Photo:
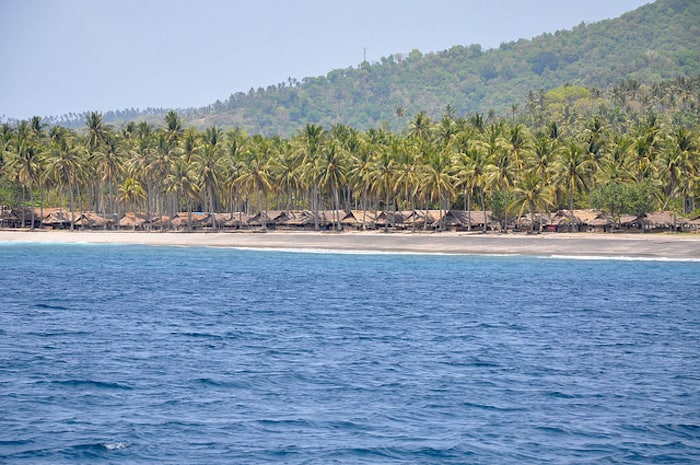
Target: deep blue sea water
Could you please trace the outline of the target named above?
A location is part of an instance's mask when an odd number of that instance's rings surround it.
[[[86,463],[242,464],[281,463],[303,464],[358,463],[553,464],[700,463],[700,263],[467,256],[324,254],[224,249],[124,246],[0,244],[0,463],[39,464]]]

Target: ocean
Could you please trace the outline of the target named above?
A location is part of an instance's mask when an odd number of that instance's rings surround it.
[[[700,463],[700,262],[443,255],[315,253],[204,248],[0,243],[0,464],[43,464],[84,463],[243,464],[284,463],[297,464],[557,464]]]

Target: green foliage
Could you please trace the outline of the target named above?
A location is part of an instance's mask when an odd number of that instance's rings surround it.
[[[617,219],[624,214],[638,216],[653,211],[652,190],[648,184],[624,184],[610,183],[594,189],[591,193],[590,200],[593,207],[611,215],[612,218]]]
[[[423,53],[418,50],[381,58],[378,62],[332,70],[327,75],[288,80],[274,85],[237,93],[206,107],[181,112],[190,125],[200,129],[215,125],[222,128],[241,127],[250,133],[289,136],[308,122],[329,127],[340,122],[362,130],[381,127],[396,131],[402,129],[403,121],[395,115],[394,108],[403,107],[407,115],[424,111],[433,118],[438,118],[449,103],[457,116],[493,111],[498,115],[508,115],[511,103],[525,101],[529,91],[553,89],[548,95],[564,105],[574,98],[587,109],[597,104],[596,96],[587,96],[581,89],[608,88],[625,79],[647,84],[680,77],[691,78],[700,74],[700,2],[693,0],[658,0],[615,19],[580,25],[572,29],[544,34],[533,39],[504,43],[497,49],[484,50],[478,45],[458,45],[440,52]],[[105,113],[104,123],[121,124],[130,120],[162,121],[167,110],[150,109],[140,112],[132,110]],[[84,126],[81,118],[70,115],[50,121],[75,128]],[[565,117],[571,116],[562,105],[556,110]]]
[[[510,191],[504,190],[494,190],[491,195],[489,204],[493,217],[499,220],[502,228],[506,226],[504,220],[507,216],[509,223],[514,215],[513,214],[514,196]]]

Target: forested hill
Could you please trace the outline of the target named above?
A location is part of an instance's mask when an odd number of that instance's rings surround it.
[[[188,123],[199,128],[215,125],[222,127],[241,127],[251,133],[291,135],[308,122],[328,127],[339,122],[361,129],[383,125],[391,129],[405,126],[405,116],[424,111],[429,115],[441,115],[447,109],[457,115],[479,112],[505,114],[524,102],[529,92],[545,91],[567,84],[603,89],[629,79],[647,83],[680,77],[693,77],[700,74],[700,0],[658,0],[614,19],[578,26],[570,30],[544,34],[533,39],[504,43],[498,48],[483,51],[479,45],[456,46],[444,51],[424,54],[417,50],[382,58],[380,62],[333,70],[325,76],[294,79],[275,85],[232,95],[207,107],[179,111]],[[161,119],[165,111],[150,110],[146,112],[108,112],[104,121],[118,123],[133,119]]]

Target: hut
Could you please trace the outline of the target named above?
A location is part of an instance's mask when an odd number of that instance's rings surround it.
[[[680,231],[688,228],[689,224],[687,219],[678,215],[674,212],[666,211],[658,212],[646,213],[638,217],[633,223],[643,232],[659,232]]]
[[[191,213],[187,212],[179,212],[170,219],[170,226],[178,230],[185,230],[191,227],[192,230],[201,229],[210,221],[210,213],[195,212]]]
[[[477,229],[482,229],[486,225],[487,230],[493,230],[496,222],[493,219],[491,211],[480,211],[450,210],[445,213],[444,218],[436,220],[432,226],[437,229],[444,223],[445,228],[452,231],[465,231]]]
[[[238,230],[244,228],[250,218],[250,216],[241,211],[235,212],[229,214],[229,218],[223,221],[222,226],[225,229],[231,229]]]
[[[259,212],[256,214],[249,217],[246,223],[248,226],[253,227],[262,228],[263,226],[267,229],[275,229],[279,226],[284,225],[286,221],[290,219],[290,216],[288,212],[284,210],[265,210]]]
[[[151,217],[147,213],[127,212],[117,223],[117,227],[121,230],[144,230],[151,221]]]
[[[441,210],[414,210],[405,220],[405,226],[419,230],[426,230],[441,219]]]
[[[375,212],[364,210],[349,210],[341,220],[341,224],[345,227],[350,227],[357,230],[368,229],[375,229]]]
[[[535,231],[539,232],[545,229],[546,227],[551,221],[550,215],[546,213],[538,213],[531,214],[527,213],[522,216],[515,221],[515,226],[517,230],[530,232],[531,231]]]
[[[410,226],[409,219],[413,213],[412,211],[391,211],[386,210],[378,212],[374,221],[377,228],[382,228],[405,229]]]
[[[583,231],[594,232],[600,227],[602,222],[597,222],[593,225],[590,223],[601,217],[602,211],[591,209],[576,209],[572,211],[564,209],[556,212],[548,221],[546,225],[547,231],[554,232],[579,232]]]
[[[45,209],[45,214],[41,221],[42,228],[43,227],[54,229],[65,229],[70,227],[72,220],[75,225],[80,217],[80,215],[66,211],[60,208]]]
[[[336,214],[342,220],[347,214],[342,210],[337,212],[334,210],[319,210],[317,213],[307,210],[301,211],[288,211],[289,219],[279,224],[286,229],[299,230],[315,230],[317,223],[319,230],[333,230],[336,225]]]
[[[75,225],[83,229],[110,229],[114,226],[116,222],[115,220],[106,218],[94,212],[83,212],[83,214],[75,221]]]
[[[700,232],[700,216],[698,216],[688,220],[687,225],[688,223],[688,231],[693,232]]]

